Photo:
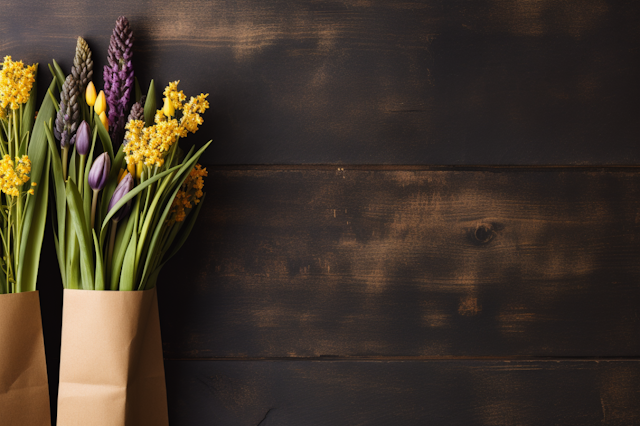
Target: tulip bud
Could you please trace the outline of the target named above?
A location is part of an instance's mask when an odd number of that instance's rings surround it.
[[[129,192],[133,189],[133,177],[127,173],[117,186],[112,196],[108,206],[108,211],[111,211],[118,202]],[[128,201],[112,218],[113,221],[117,222],[121,220],[129,213],[131,206],[131,200]]]
[[[109,121],[105,112],[104,111],[99,114],[99,117],[102,124],[107,131],[109,130]]]
[[[76,149],[79,155],[85,156],[89,153],[91,145],[91,131],[88,123],[83,120],[80,125],[77,131],[76,135],[74,135],[76,145]]]
[[[106,98],[104,93],[105,92],[101,90],[98,95],[95,101],[94,106],[94,107],[96,114],[101,115],[101,113],[106,112]]]
[[[105,152],[96,158],[90,170],[88,178],[88,182],[90,187],[95,191],[100,191],[105,187],[106,183],[110,170],[111,165],[111,161],[109,155]]]
[[[175,109],[171,101],[166,97],[165,96],[164,101],[163,112],[165,116],[170,117],[171,117],[175,115]]]
[[[85,93],[85,97],[87,105],[91,107],[95,105],[97,99],[96,90],[94,85],[92,81],[87,85],[87,87]]]
[[[143,170],[143,164],[142,162],[138,162],[136,165],[136,178],[139,180],[141,177]]]

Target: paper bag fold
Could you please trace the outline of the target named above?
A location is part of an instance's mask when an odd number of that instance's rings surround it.
[[[64,295],[59,394],[57,422],[58,426],[120,426],[168,426],[166,390],[156,289],[141,291],[91,291],[66,289]]]
[[[38,291],[0,295],[0,426],[51,426],[49,399],[49,392],[39,298]]]

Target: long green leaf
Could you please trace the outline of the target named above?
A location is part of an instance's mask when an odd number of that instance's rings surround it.
[[[98,115],[94,113],[94,117],[95,127],[97,130],[103,147],[103,151],[108,153],[111,161],[113,163],[115,158],[114,155],[114,150],[112,142],[107,129],[103,125]]]
[[[163,264],[170,260],[180,249],[184,244],[188,238],[194,226],[206,196],[205,193],[200,200],[199,204],[192,210],[188,216],[186,221],[180,229],[179,233],[176,237],[175,241],[173,245],[171,240],[168,241],[169,249],[164,255],[163,260]]]
[[[174,172],[178,169],[178,165],[157,175],[142,183],[135,187],[120,200],[108,213],[104,219],[102,225],[102,232],[108,226],[109,221],[118,210],[125,204],[148,186],[157,181]]]
[[[33,127],[35,119],[35,111],[37,99],[37,84],[33,84],[28,102],[25,105],[21,119],[21,133],[24,134],[31,131]],[[36,77],[37,82],[37,63],[36,65],[36,71],[33,76]]]
[[[53,101],[45,97],[42,104],[32,132],[28,152],[29,157],[32,163],[31,180],[39,185],[35,189],[34,199],[29,205],[25,212],[25,219],[21,239],[20,257],[21,261],[18,266],[17,277],[19,286],[25,289],[31,289],[35,290],[42,243],[45,225],[48,200],[49,156],[47,151],[48,138],[45,128],[45,123],[52,121],[56,111],[53,106]],[[55,90],[55,81],[50,84],[49,90]]]
[[[92,233],[96,258],[95,284],[95,290],[105,290],[104,269],[102,259],[101,248],[99,244],[95,229],[92,229]]]
[[[57,81],[58,86],[58,90],[61,91],[64,83],[66,79],[66,75],[61,68],[54,58],[53,63],[53,70],[54,70]]]
[[[144,107],[144,112],[145,126],[149,127],[153,125],[156,112],[157,108],[156,107],[156,96],[154,80],[151,80]]]
[[[75,184],[70,180],[67,181],[67,201],[71,218],[75,229],[79,245],[81,259],[80,263],[83,287],[86,291],[94,289],[94,263],[92,246],[91,242],[91,238],[88,231],[89,227],[85,222],[82,207],[82,200]]]
[[[48,142],[51,158],[53,178],[53,185],[56,198],[55,200],[56,208],[57,230],[59,241],[59,262],[64,266],[60,268],[65,288],[69,288],[66,284],[66,249],[67,245],[66,232],[66,191],[64,179],[62,175],[62,168],[60,156],[56,145],[53,133],[51,128],[52,119],[44,126]]]
[[[110,276],[110,289],[117,289],[120,276],[116,271],[121,271],[124,258],[130,240],[132,235],[135,221],[132,217],[132,215],[137,215],[140,202],[138,197],[136,197],[136,201],[131,212],[130,216],[125,219],[118,224],[118,229],[115,242],[110,272],[112,272]]]
[[[92,164],[93,166],[94,151],[96,143],[97,132],[94,128],[92,143],[90,151],[86,159],[86,163],[84,172],[84,176],[81,184],[84,186],[83,193],[83,205],[85,216],[85,220],[87,224],[91,224],[91,207],[93,192],[89,184],[88,179],[89,174]]]
[[[120,278],[119,289],[121,291],[131,291],[134,289],[135,267],[135,257],[137,241],[137,228],[138,216],[136,216],[134,220],[134,227],[131,240],[130,241],[125,255]]]

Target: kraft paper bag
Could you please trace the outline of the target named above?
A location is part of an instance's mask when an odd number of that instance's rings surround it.
[[[168,426],[168,415],[163,358],[156,290],[134,291],[97,291],[64,289],[64,295],[60,375],[57,422],[57,426]]]
[[[47,426],[51,425],[49,401],[49,393],[39,297],[38,291],[0,295],[0,426]]]

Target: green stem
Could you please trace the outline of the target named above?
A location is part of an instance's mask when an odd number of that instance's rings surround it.
[[[68,158],[68,154],[69,148],[67,147],[63,147],[62,150],[62,160],[63,174],[63,178],[66,183],[67,180],[67,176]]]
[[[93,194],[91,212],[91,228],[93,229],[95,226],[95,216],[99,191],[100,190],[93,190]]]
[[[81,197],[83,197],[84,187],[85,186],[84,181],[84,177],[85,171],[86,155],[80,155],[80,166],[78,172],[77,184],[79,191]]]
[[[107,262],[106,268],[110,269],[111,268],[111,264],[114,247],[115,241],[118,222],[113,220],[112,221],[112,222],[110,238],[108,249],[108,253]]]

